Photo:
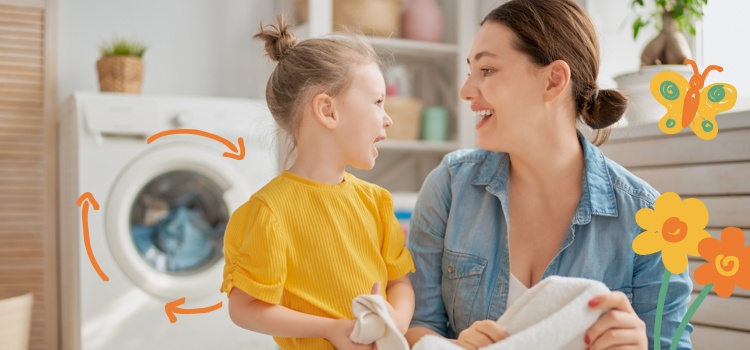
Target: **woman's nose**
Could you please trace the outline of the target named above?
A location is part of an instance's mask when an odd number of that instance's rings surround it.
[[[476,98],[478,94],[478,90],[477,89],[474,85],[472,81],[471,77],[467,77],[460,90],[459,93],[461,99],[469,101]]]

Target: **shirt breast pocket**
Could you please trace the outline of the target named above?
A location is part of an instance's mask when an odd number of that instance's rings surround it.
[[[466,254],[445,250],[443,255],[442,264],[442,294],[443,300],[449,319],[451,327],[457,334],[462,330],[468,328],[470,324],[469,316],[476,297],[483,273],[488,260]]]

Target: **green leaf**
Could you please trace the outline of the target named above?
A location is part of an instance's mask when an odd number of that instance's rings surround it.
[[[683,16],[685,8],[685,5],[683,0],[677,0],[674,5],[672,9],[672,17],[674,18],[678,18]]]
[[[644,24],[642,21],[641,17],[638,17],[634,23],[633,24],[633,40],[635,40],[637,38],[640,28],[644,26]]]

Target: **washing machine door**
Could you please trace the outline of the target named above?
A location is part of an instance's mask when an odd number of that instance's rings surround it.
[[[220,286],[224,264],[223,253],[223,242],[224,230],[232,212],[251,196],[251,174],[242,174],[229,162],[237,162],[220,156],[216,150],[196,144],[180,144],[172,143],[155,147],[128,165],[116,182],[107,201],[106,218],[106,237],[112,253],[121,269],[137,286],[154,295],[169,300],[182,297],[194,297],[218,292]]]

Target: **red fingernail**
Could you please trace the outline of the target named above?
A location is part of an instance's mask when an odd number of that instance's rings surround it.
[[[593,299],[589,301],[589,305],[590,307],[594,307],[598,305],[599,304],[599,300],[600,299],[597,298]]]
[[[590,340],[588,336],[589,335],[586,335],[585,340],[585,344],[588,345],[590,344]]]

